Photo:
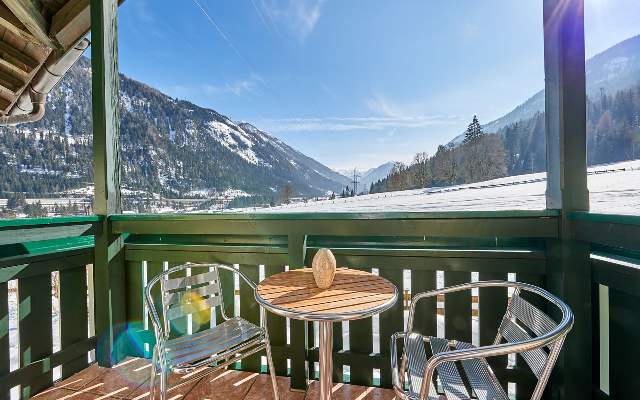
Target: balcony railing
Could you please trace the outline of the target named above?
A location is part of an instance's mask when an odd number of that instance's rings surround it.
[[[582,291],[578,288],[572,292],[567,280],[577,273],[587,278],[589,296],[578,299],[591,313],[587,333],[592,339],[594,396],[631,399],[640,386],[626,367],[633,364],[639,354],[632,344],[640,326],[640,269],[640,221],[633,218],[576,213],[568,217],[576,241],[568,254],[558,239],[560,217],[556,211],[533,212],[415,214],[213,215],[120,215],[109,218],[109,233],[125,244],[115,248],[109,268],[116,278],[109,282],[95,280],[95,290],[112,294],[114,337],[94,337],[87,328],[93,318],[86,310],[88,291],[86,266],[93,263],[93,233],[104,225],[96,218],[68,218],[1,222],[0,227],[0,323],[0,386],[3,397],[12,387],[20,385],[24,398],[52,384],[54,367],[60,366],[62,378],[88,366],[87,352],[104,342],[113,343],[111,353],[116,361],[126,356],[149,357],[154,340],[142,301],[142,288],[153,276],[169,266],[187,262],[217,262],[236,265],[253,280],[308,263],[320,246],[333,249],[340,266],[375,270],[408,294],[478,279],[515,279],[551,289],[564,288],[571,304]],[[339,324],[334,327],[334,381],[387,387],[391,386],[388,339],[392,332],[404,330],[405,316],[402,300],[392,309],[371,319],[350,322],[345,337]],[[454,294],[420,305],[418,329],[423,333],[435,335],[444,329],[446,336],[481,344],[491,343],[508,298],[506,290],[482,289],[478,293]],[[315,374],[314,364],[318,358],[313,325],[268,315],[277,374],[291,376],[293,387],[303,387]],[[509,382],[516,399],[528,398],[535,382],[521,360],[492,360],[492,366],[502,382]],[[251,321],[258,321],[259,312],[250,289],[242,286],[235,292],[231,276],[223,276],[226,281],[225,306]],[[51,273],[60,270],[60,351],[52,351]],[[568,347],[547,390],[557,392],[571,390],[567,383],[574,372],[563,366],[575,365],[573,350]],[[18,297],[19,344],[9,339],[8,281],[17,279]],[[258,355],[235,366],[248,372],[265,370]],[[184,320],[183,330],[194,333],[206,327],[195,320]],[[10,368],[10,357],[18,346],[19,368]],[[586,333],[579,322],[567,342]],[[585,262],[569,263],[566,258],[579,260],[586,248]]]

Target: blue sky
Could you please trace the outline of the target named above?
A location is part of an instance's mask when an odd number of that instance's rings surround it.
[[[127,0],[120,9],[120,68],[123,73],[172,95],[218,111],[235,120],[248,121],[333,168],[369,168],[391,160],[408,161],[417,151],[431,152],[463,131],[475,113],[483,124],[501,116],[543,87],[542,0],[403,0]],[[589,57],[639,32],[640,0],[586,0],[587,52]]]

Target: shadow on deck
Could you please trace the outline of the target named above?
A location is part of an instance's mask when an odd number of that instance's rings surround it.
[[[149,398],[150,362],[144,359],[131,358],[113,368],[103,368],[95,364],[63,381],[57,383],[51,388],[34,397],[39,400],[92,400],[115,399],[144,400]],[[212,400],[216,399],[233,400],[254,400],[273,399],[269,375],[230,370],[214,372],[201,378],[170,390],[168,400]],[[343,400],[391,400],[395,398],[393,390],[344,384],[339,383],[334,386],[333,398]],[[290,380],[286,377],[278,377],[280,400],[303,400],[318,399],[318,388],[316,380],[312,382],[306,393],[290,390]],[[190,376],[184,375],[170,377],[171,386],[179,381]]]

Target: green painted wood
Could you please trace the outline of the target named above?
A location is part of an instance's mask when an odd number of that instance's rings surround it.
[[[610,367],[609,371],[610,387],[610,396],[614,399],[635,398],[640,389],[640,385],[635,368],[631,367],[635,365],[640,356],[640,347],[636,345],[637,337],[640,327],[640,296],[632,295],[610,288],[609,293],[609,316],[610,320],[609,331],[609,352]]]
[[[85,265],[79,265],[76,269],[60,270],[60,331],[61,349],[64,349],[88,338],[87,282],[87,273]],[[87,367],[88,363],[86,355],[62,365],[61,371],[63,380]]]
[[[372,318],[365,318],[356,320],[349,321],[349,337],[350,351],[354,353],[369,355],[373,353],[373,343]],[[360,363],[355,359],[350,364],[350,383],[363,386],[373,386],[373,371],[370,363]],[[371,273],[371,268],[354,268],[360,270]]]
[[[479,269],[486,270],[493,272],[502,272],[507,273],[513,271],[514,265],[518,265],[518,269],[543,275],[545,273],[546,265],[544,260],[536,259],[486,259],[435,257],[403,257],[400,250],[397,254],[391,256],[377,255],[356,256],[341,254],[336,254],[336,258],[343,265],[383,265],[387,268],[404,268],[410,264],[412,271],[420,270],[431,271],[445,270],[456,272],[472,272]]]
[[[55,239],[61,239],[89,235],[93,233],[95,225],[89,224],[75,224],[73,225],[64,225],[58,226],[52,225],[33,227],[26,229],[22,229],[0,230],[0,245],[19,243],[24,243],[36,241],[41,241]]]
[[[223,213],[189,214],[125,214],[113,215],[109,217],[112,221],[117,221],[174,220],[180,220],[184,221],[205,219],[210,220],[299,220],[350,219],[372,220],[389,219],[444,219],[449,218],[453,219],[472,218],[532,218],[555,217],[560,215],[557,210],[520,210],[498,211],[458,211],[436,212],[387,212],[365,213],[252,213],[233,214]]]
[[[343,322],[338,322],[333,324],[333,353],[339,353],[343,351],[344,347],[342,330]],[[334,357],[333,362],[333,368],[332,375],[334,384],[337,383],[344,383],[344,374],[343,363],[340,361],[341,359]]]
[[[570,211],[567,213],[567,217],[569,220],[580,221],[587,221],[603,223],[620,224],[640,225],[640,216],[636,215],[629,215],[611,214],[597,213],[585,211]]]
[[[545,88],[545,122],[547,157],[547,208],[568,211],[585,211],[589,209],[589,195],[587,186],[586,117],[586,91],[584,13],[584,0],[543,0],[544,38]]]
[[[9,323],[8,300],[8,285],[5,281],[0,284],[0,377],[4,376],[9,373],[10,369],[9,333]],[[5,398],[9,398],[9,393],[10,387],[0,386],[0,397]]]
[[[633,296],[638,294],[638,289],[640,286],[640,260],[638,259],[623,257],[612,254],[598,252],[591,254],[592,278],[595,283],[604,285]]]
[[[124,359],[127,354],[127,340],[120,340],[126,333],[126,304],[124,300],[126,296],[126,276],[124,254],[124,249],[120,247],[119,237],[111,237],[108,231],[109,227],[105,225],[105,230],[96,235],[94,270],[95,327],[98,344],[96,350],[96,358],[100,366],[111,367]]]
[[[413,330],[427,336],[437,336],[437,302],[435,297],[422,299],[417,305],[416,308]],[[418,294],[436,289],[436,271],[419,270],[411,268],[411,291],[412,297]]]
[[[94,247],[94,240],[92,236],[82,236],[84,237],[68,238],[22,243],[16,243],[9,245],[0,246],[0,267],[15,265],[21,262],[23,257],[29,261],[36,261],[38,256],[48,259],[60,256],[59,254],[74,250],[89,249]],[[35,257],[29,259],[26,257]]]
[[[471,291],[462,291],[445,295],[445,337],[451,340],[460,340],[468,343],[472,342],[471,316],[472,312],[471,299]],[[471,278],[470,273],[464,272],[453,272],[445,269],[444,278],[444,286],[448,287],[470,282]]]
[[[390,358],[390,338],[393,333],[404,331],[404,309],[402,299],[403,277],[403,269],[379,268],[379,275],[388,280],[398,288],[399,296],[398,301],[388,310],[379,315],[379,326],[380,354],[385,358]],[[391,372],[390,364],[380,367],[380,386],[389,388],[392,387]]]
[[[479,315],[479,337],[481,346],[492,345],[497,335],[499,326],[506,311],[508,300],[508,290],[505,288],[480,288],[478,291],[479,301],[478,305]],[[508,389],[505,377],[508,359],[505,355],[500,357],[492,357],[487,359],[491,367],[498,377],[505,391]],[[507,274],[486,272],[480,270],[479,275],[479,281],[496,280],[501,280],[506,281],[508,277]]]
[[[292,319],[290,322],[291,368],[291,387],[295,389],[306,390],[309,373],[307,361],[307,351],[309,347],[308,338],[308,325],[306,322]],[[288,264],[290,269],[295,269],[304,267],[306,252],[306,244],[307,236],[299,234],[290,234],[288,237]]]
[[[125,267],[126,273],[126,302],[127,330],[129,342],[127,349],[127,354],[134,357],[144,357],[149,354],[145,350],[144,342],[140,338],[139,332],[145,330],[145,322],[146,316],[144,310],[143,294],[144,290],[143,283],[143,262],[127,262]]]
[[[280,247],[286,254],[287,242],[287,236],[283,235],[269,235],[264,233],[259,235],[200,235],[178,234],[154,235],[130,235],[127,240],[128,244],[134,245],[139,243],[145,245],[161,244],[162,245],[213,245],[224,246],[224,248],[229,248],[233,246],[244,247],[258,246],[275,248]]]
[[[241,279],[240,286],[240,314],[242,318],[257,325],[260,325],[260,308],[254,297],[254,290]],[[260,372],[261,368],[261,357],[263,353],[261,353],[250,356],[241,360],[242,369],[246,371],[256,372]],[[238,269],[256,284],[259,280],[259,267],[256,265],[244,265],[241,264]]]
[[[258,264],[266,262],[272,264],[280,264],[284,265],[288,263],[288,257],[286,253],[270,253],[268,248],[256,249],[258,251],[248,253],[219,251],[220,249],[196,249],[189,250],[188,248],[178,251],[168,249],[166,250],[160,246],[143,249],[130,249],[129,245],[126,245],[126,256],[128,260],[149,261],[169,261],[175,263],[183,263],[188,261],[198,263],[218,263],[230,265],[239,263]]]
[[[571,221],[572,237],[578,240],[595,243],[600,245],[614,247],[620,247],[632,250],[640,250],[640,225],[628,223],[618,223],[602,221],[594,220],[581,220]]]
[[[185,219],[163,219],[113,220],[113,228],[115,233],[150,234],[204,234],[256,235],[267,231],[269,235],[317,235],[360,236],[364,234],[370,236],[399,236],[412,235],[451,237],[470,237],[554,238],[558,235],[558,220],[554,217],[532,218],[512,218],[422,219],[317,219],[312,220],[296,219],[267,219],[261,220],[242,218],[215,219],[204,217]]]
[[[18,308],[20,351],[20,366],[24,367],[41,359],[50,357],[52,352],[52,325],[51,321],[52,299],[51,275],[44,275],[35,277],[19,280],[18,295],[19,304]],[[21,387],[23,397],[28,398],[52,385],[53,379],[52,371],[53,367],[49,365],[39,376],[24,381]]]
[[[94,213],[105,218],[109,215],[121,212],[120,203],[119,129],[118,94],[119,77],[118,72],[117,33],[117,0],[91,0],[91,26],[92,101],[94,192]],[[124,282],[124,266],[119,257],[111,258],[109,252],[109,246],[118,238],[113,236],[113,230],[108,222],[96,233],[94,276],[95,282],[95,323],[98,342],[96,357],[101,366],[109,367],[120,361],[126,354],[126,349],[120,348],[117,340],[126,321],[122,299],[125,295]]]
[[[286,347],[287,343],[286,322],[286,318],[274,314],[266,311],[267,327],[272,348],[279,347]],[[276,374],[280,376],[287,376],[287,356],[281,351],[276,357],[276,352],[273,350],[273,360]],[[265,265],[265,278],[284,271],[285,270],[283,265]]]
[[[93,262],[93,250],[90,248],[75,250],[56,253],[51,256],[43,255],[14,257],[12,258],[0,259],[0,282],[5,282],[15,279],[22,279],[42,275],[48,275],[52,272],[58,270],[73,269],[78,265],[89,264]]]
[[[92,337],[68,346],[67,348],[53,354],[42,359],[37,360],[29,364],[0,377],[0,388],[10,388],[18,385],[27,386],[32,382],[36,382],[51,375],[51,371],[54,367],[68,363],[82,356],[86,357],[87,352],[96,348],[96,338]]]
[[[119,111],[118,103],[119,93],[118,59],[117,36],[117,0],[91,0],[91,30],[92,101],[93,147],[94,165],[94,185],[95,189],[94,210],[97,215],[104,216],[121,212],[120,198]]]
[[[0,229],[20,227],[35,227],[49,225],[65,225],[83,223],[101,222],[101,217],[95,215],[93,216],[78,216],[58,217],[34,218],[0,219]]]
[[[591,274],[590,247],[588,243],[565,239],[566,240],[549,240],[547,245],[548,257],[548,271],[546,281],[546,288],[567,303],[574,313],[575,319],[574,325],[570,334],[570,339],[566,341],[551,378],[551,396],[556,395],[554,390],[562,388],[567,393],[578,393],[582,399],[592,394],[591,387],[592,382],[591,369],[583,366],[592,364],[592,334],[593,330],[591,304],[592,279]],[[562,382],[562,384],[553,385],[553,382]]]

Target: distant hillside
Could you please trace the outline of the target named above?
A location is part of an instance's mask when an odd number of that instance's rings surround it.
[[[343,176],[248,123],[237,123],[228,117],[186,101],[174,99],[144,84],[120,75],[122,181],[125,195],[133,190],[173,197],[206,193],[219,193],[232,190],[242,193],[276,197],[286,184],[290,184],[295,195],[319,196],[331,191],[338,192],[348,181]],[[46,114],[42,121],[32,124],[0,128],[0,193],[19,192],[42,196],[87,185],[92,181],[92,157],[90,61],[82,57],[48,97]]]
[[[621,42],[586,61],[586,77],[587,95],[592,98],[597,98],[603,93],[607,95],[614,95],[619,91],[630,88],[640,83],[640,34]],[[544,112],[545,104],[545,93],[544,88],[509,113],[483,126],[486,132],[494,133],[507,126],[533,117],[538,113]],[[451,143],[458,144],[462,142],[465,134],[461,134],[452,140]]]

